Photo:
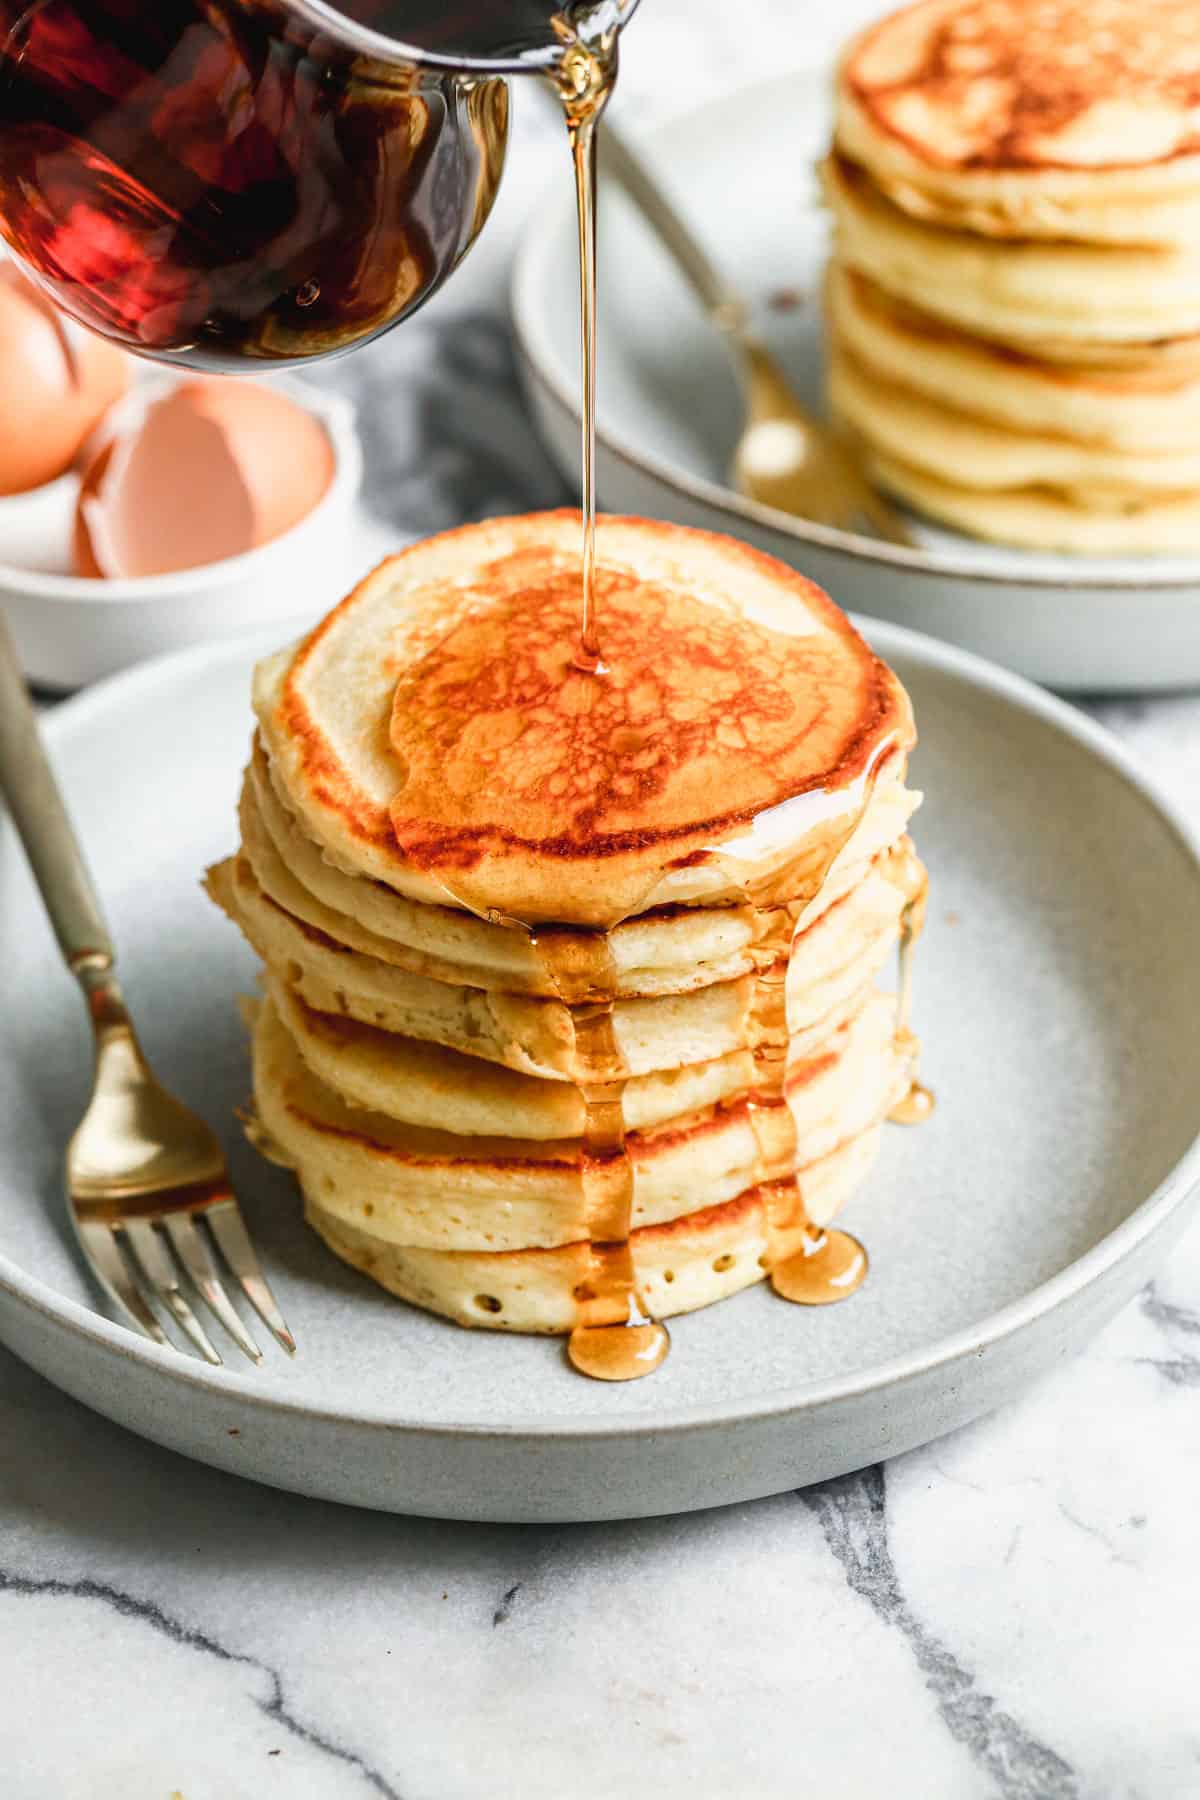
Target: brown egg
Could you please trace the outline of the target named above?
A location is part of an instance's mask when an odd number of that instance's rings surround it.
[[[160,574],[210,563],[250,550],[291,528],[316,506],[332,480],[335,456],[322,424],[283,393],[240,379],[184,380],[148,406],[143,417],[120,431],[99,453],[86,472],[77,510],[73,553],[78,574],[118,578]]]
[[[129,359],[123,352],[68,319],[9,262],[0,264],[0,497],[25,492],[56,478],[67,470],[106,411],[123,394],[129,383]]]

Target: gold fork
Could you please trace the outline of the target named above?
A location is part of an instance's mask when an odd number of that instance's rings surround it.
[[[623,188],[675,262],[729,347],[742,386],[744,414],[731,462],[730,482],[745,497],[798,517],[843,530],[865,530],[893,543],[911,544],[912,538],[900,516],[866,477],[849,441],[802,405],[778,362],[751,328],[747,303],[727,282],[643,158],[606,118],[600,133],[601,168]]]
[[[228,1296],[213,1250],[284,1350],[293,1353],[296,1346],[260,1267],[230,1185],[222,1153],[212,1130],[159,1084],[141,1050],[114,971],[115,954],[91,880],[50,765],[4,619],[0,615],[0,782],[68,968],[82,987],[95,1037],[95,1065],[92,1098],[67,1150],[66,1169],[70,1215],[83,1256],[122,1320],[155,1341],[173,1347],[153,1309],[159,1305],[208,1363],[222,1362],[188,1295],[197,1294],[240,1350],[257,1363],[263,1355]]]

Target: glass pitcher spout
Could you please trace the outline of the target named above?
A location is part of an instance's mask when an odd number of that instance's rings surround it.
[[[501,7],[474,0],[191,0],[0,0],[0,232],[19,262],[71,316],[135,353],[202,369],[235,371],[330,356],[364,343],[411,314],[445,282],[487,221],[502,172],[509,125],[508,73],[549,69],[576,28],[574,11],[536,0]],[[586,21],[612,10],[614,27],[632,7],[602,0]]]
[[[430,69],[489,75],[552,71],[566,42],[576,35],[585,41],[610,34],[622,27],[637,7],[638,0],[513,0],[501,7],[483,0],[349,0],[292,0],[295,11],[307,17],[315,27],[335,32],[366,55],[385,61],[396,59]]]

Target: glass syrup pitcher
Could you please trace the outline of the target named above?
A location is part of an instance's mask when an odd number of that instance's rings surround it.
[[[593,43],[610,45],[637,0],[564,5],[561,0],[343,0],[339,8],[309,0],[0,0],[0,232],[18,260],[74,318],[137,354],[212,371],[235,371],[329,356],[366,342],[412,313],[445,282],[485,224],[501,177],[509,124],[508,75],[549,74],[565,93],[571,59]]]

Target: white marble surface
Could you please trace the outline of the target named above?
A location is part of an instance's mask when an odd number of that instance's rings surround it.
[[[474,1528],[359,1514],[264,1491],[175,1458],[86,1413],[0,1351],[0,1800],[367,1800],[599,1800],[644,1793],[658,1800],[834,1800],[1043,1800],[1182,1800],[1200,1794],[1200,1523],[1200,1228],[1192,1229],[1156,1283],[1080,1359],[1015,1406],[928,1450],[816,1490],[703,1516],[591,1528]],[[360,395],[374,455],[370,502],[398,531],[421,532],[494,509],[553,502],[561,493],[519,410],[503,322],[504,263],[520,218],[559,147],[533,104],[524,105],[509,186],[483,246],[438,303],[387,341],[325,375]],[[750,7],[646,0],[627,48],[623,107],[635,118],[672,103],[652,89],[679,14],[690,20],[682,56],[705,92],[829,45],[872,6],[861,0],[754,0]],[[1200,698],[1093,708],[1140,749],[1186,802],[1200,807]]]

